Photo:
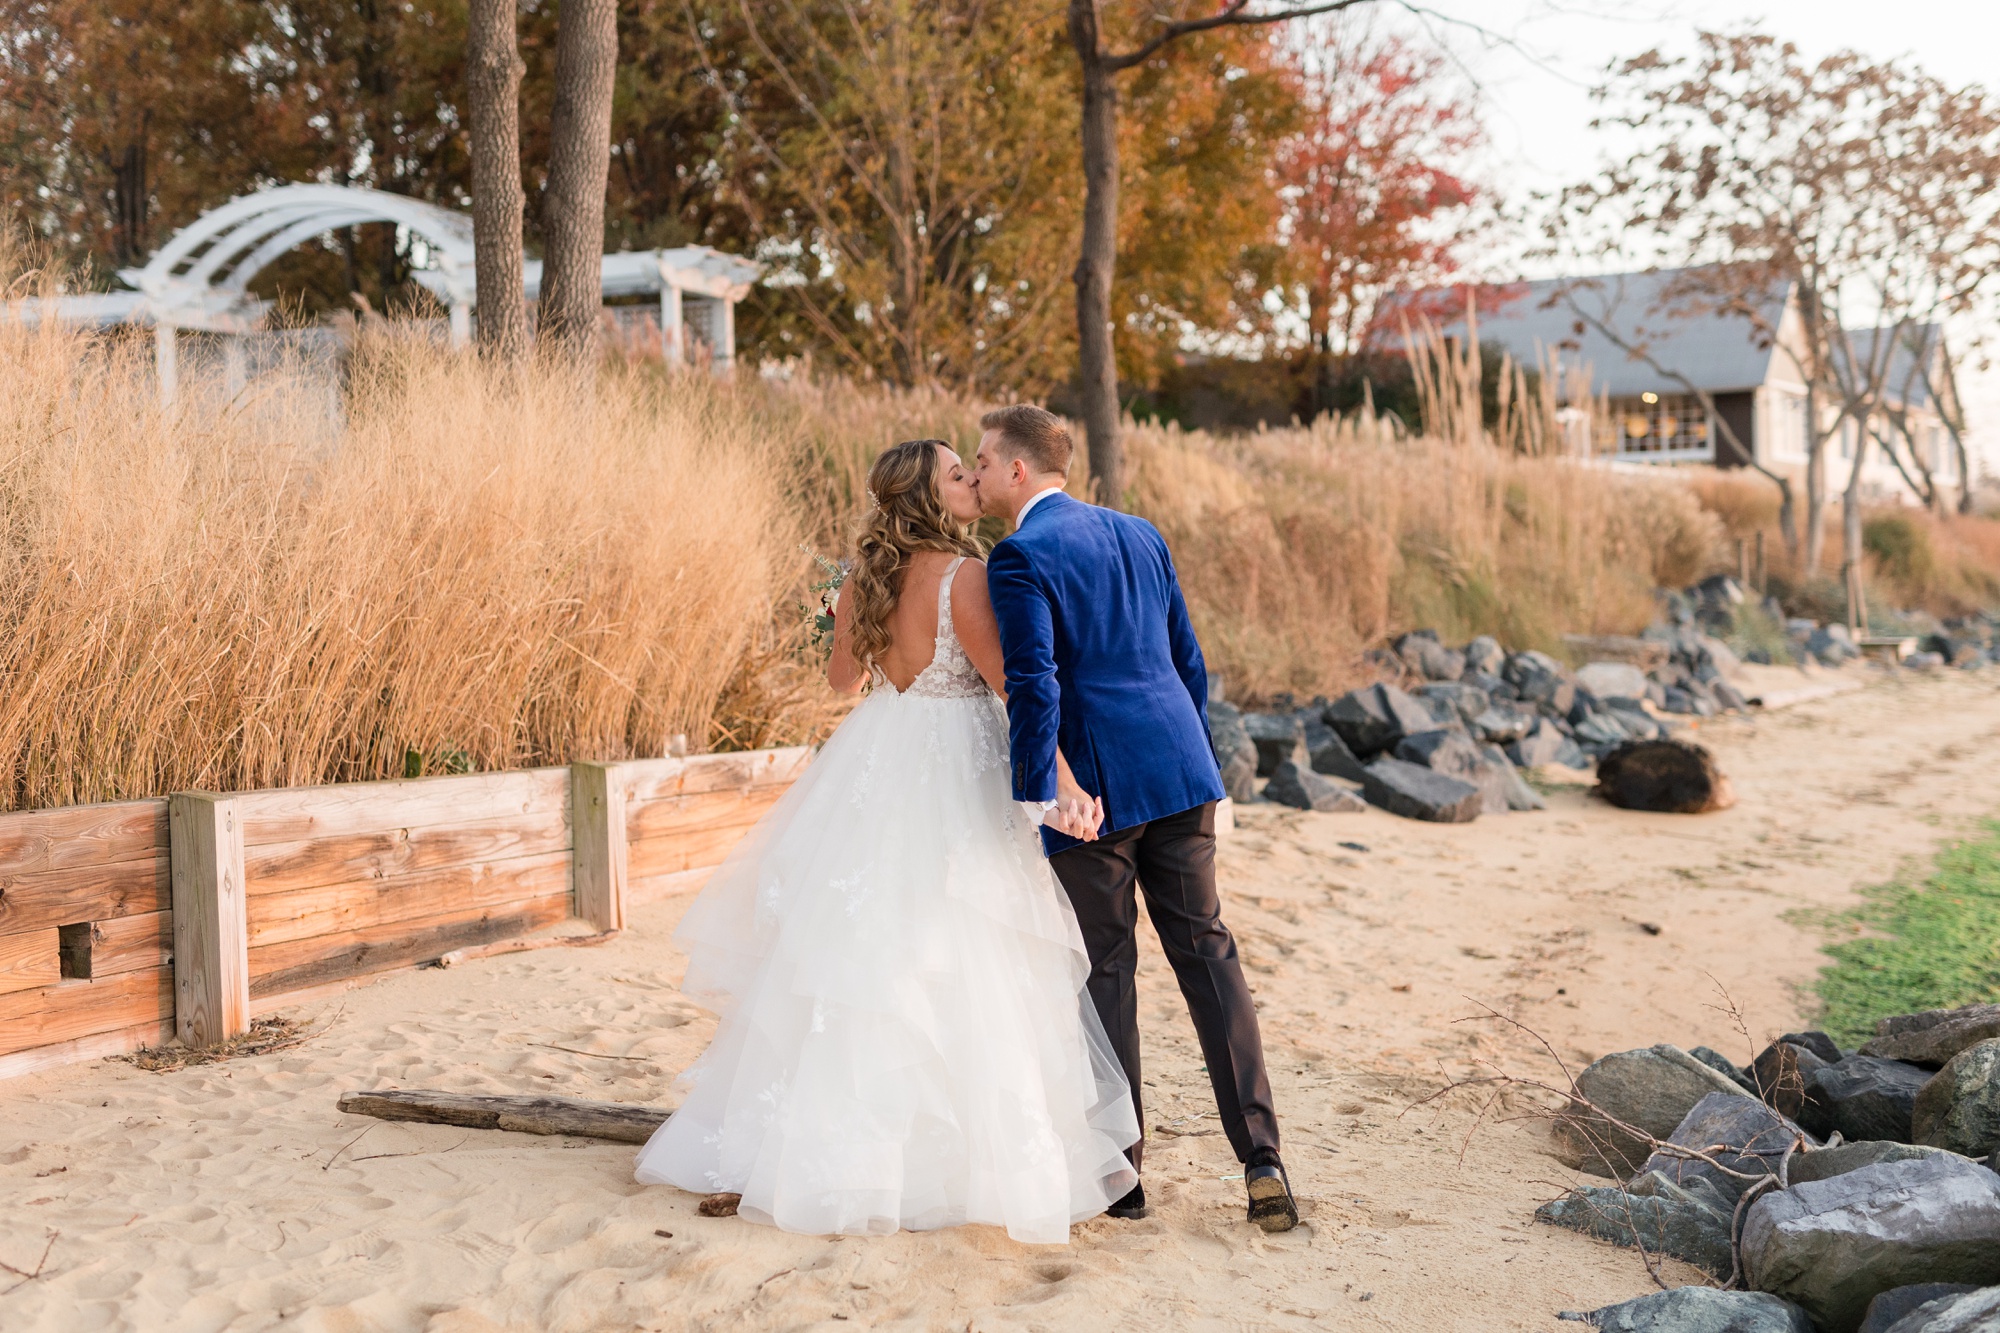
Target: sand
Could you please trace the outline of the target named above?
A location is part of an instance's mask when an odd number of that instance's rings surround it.
[[[1734,810],[1700,818],[1621,813],[1572,790],[1555,792],[1549,811],[1441,828],[1386,817],[1247,809],[1221,857],[1229,915],[1256,985],[1291,1168],[1307,1221],[1294,1233],[1269,1238],[1251,1228],[1172,977],[1149,942],[1141,992],[1147,1026],[1150,1219],[1079,1225],[1067,1247],[1025,1247],[982,1227],[877,1239],[814,1239],[696,1214],[696,1197],[632,1183],[626,1146],[371,1121],[335,1111],[340,1090],[396,1086],[669,1102],[671,1076],[704,1046],[714,1021],[675,992],[682,961],[667,940],[685,899],[641,907],[627,936],[598,950],[553,950],[400,974],[294,1011],[323,1025],[308,1043],[285,1052],[160,1075],[104,1061],[0,1083],[0,1261],[39,1278],[0,1271],[0,1328],[27,1330],[320,1330],[1047,1329],[1563,1329],[1553,1315],[1643,1294],[1653,1285],[1636,1254],[1531,1222],[1534,1208],[1576,1179],[1549,1156],[1539,1122],[1473,1123],[1464,1103],[1405,1109],[1480,1057],[1527,1075],[1549,1073],[1525,1039],[1474,1017],[1484,1004],[1519,1018],[1574,1061],[1657,1041],[1710,1044],[1739,1059],[1804,1016],[1824,928],[1811,921],[1993,814],[1992,760],[2000,751],[2000,673],[1883,679],[1866,690],[1703,729],[1741,796]],[[1718,1006],[1724,988],[1748,1019],[1749,1039]],[[1670,1281],[1701,1280],[1669,1260]]]

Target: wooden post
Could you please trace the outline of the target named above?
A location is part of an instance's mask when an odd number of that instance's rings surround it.
[[[572,765],[573,878],[576,915],[602,931],[624,930],[628,873],[625,795],[614,764],[579,762]]]
[[[1755,586],[1760,597],[1766,594],[1768,575],[1765,551],[1765,532],[1760,528],[1755,534]]]
[[[176,1029],[181,1040],[193,1048],[212,1046],[248,1031],[250,1018],[243,832],[234,799],[210,793],[174,793],[169,800],[171,891],[173,908]]]

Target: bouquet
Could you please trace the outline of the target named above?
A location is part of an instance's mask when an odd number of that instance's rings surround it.
[[[840,590],[850,571],[848,566],[816,552],[807,547],[801,547],[812,559],[820,577],[808,585],[816,600],[816,606],[800,606],[809,621],[809,639],[812,647],[824,657],[830,655],[835,632],[835,614]]]

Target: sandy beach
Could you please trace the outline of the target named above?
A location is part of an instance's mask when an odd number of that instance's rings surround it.
[[[671,1080],[711,1036],[714,1019],[676,992],[683,962],[668,940],[687,898],[641,906],[624,937],[596,950],[557,949],[400,974],[287,1012],[318,1029],[298,1048],[165,1074],[99,1061],[0,1083],[0,1261],[35,1278],[0,1271],[0,1326],[10,1333],[294,1329],[344,1333],[732,1329],[1561,1329],[1554,1317],[1653,1289],[1637,1254],[1531,1222],[1533,1209],[1571,1183],[1536,1122],[1489,1122],[1468,1140],[1469,1102],[1409,1108],[1480,1057],[1541,1078],[1553,1073],[1523,1036],[1477,1018],[1484,1005],[1516,1017],[1574,1062],[1654,1041],[1712,1045],[1739,1059],[1807,1014],[1822,933],[1811,921],[1993,814],[2000,700],[1994,672],[1878,678],[1867,689],[1702,728],[1740,796],[1733,810],[1699,818],[1622,813],[1571,787],[1551,793],[1549,811],[1436,827],[1389,817],[1246,809],[1222,853],[1228,911],[1256,988],[1303,1226],[1270,1238],[1250,1227],[1184,1009],[1154,942],[1144,956],[1151,1218],[1077,1226],[1067,1247],[1025,1247],[983,1227],[876,1239],[801,1237],[695,1213],[698,1197],[634,1184],[626,1145],[371,1121],[335,1110],[341,1091],[390,1086],[672,1103]],[[1724,988],[1749,1021],[1749,1041],[1719,1006]],[[1669,1280],[1703,1280],[1669,1260]]]

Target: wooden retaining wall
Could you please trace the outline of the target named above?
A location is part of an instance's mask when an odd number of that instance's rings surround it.
[[[692,890],[803,770],[810,752],[794,749],[232,794],[178,793],[170,798],[0,816],[0,1077],[157,1043],[176,1032],[187,1043],[206,1046],[246,1029],[252,1015],[379,972],[435,959],[447,952],[527,934],[576,916],[603,930],[623,929],[627,903]]]

